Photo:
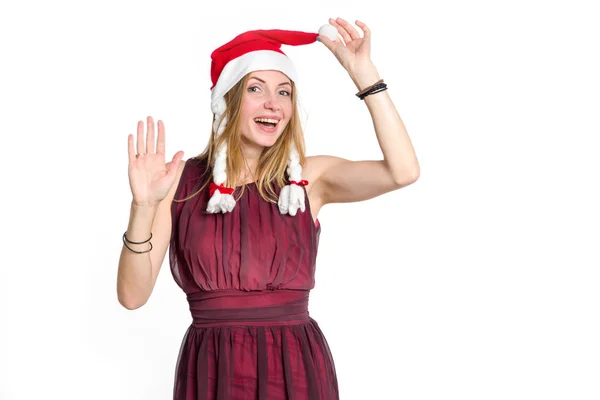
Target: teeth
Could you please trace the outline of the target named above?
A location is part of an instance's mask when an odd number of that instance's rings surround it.
[[[257,118],[256,117],[255,122],[260,122],[271,123],[276,125],[278,122],[278,121],[274,119],[262,118]]]

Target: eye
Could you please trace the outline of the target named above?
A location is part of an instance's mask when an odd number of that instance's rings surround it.
[[[278,93],[281,95],[286,96],[290,96],[290,92],[285,90],[282,90]]]
[[[248,91],[251,92],[257,92],[259,88],[256,86],[252,86],[248,88]],[[255,89],[257,90],[254,90]]]

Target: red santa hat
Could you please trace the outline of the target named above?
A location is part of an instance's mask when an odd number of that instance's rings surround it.
[[[211,55],[212,62],[211,67],[212,90],[211,97],[211,109],[215,116],[213,128],[217,138],[222,134],[227,124],[227,118],[223,115],[226,108],[224,97],[226,93],[248,73],[260,70],[277,70],[285,74],[293,81],[297,81],[297,74],[293,64],[281,49],[281,44],[292,45],[301,45],[313,43],[317,40],[319,33],[312,33],[282,30],[255,30],[240,34],[231,41],[216,49]],[[289,154],[287,171],[290,184],[283,187],[280,192],[278,204],[280,212],[284,214],[296,215],[297,210],[305,211],[305,200],[304,191],[301,185],[306,185],[306,181],[302,180],[302,170],[299,160],[299,154],[293,142]],[[216,152],[215,163],[213,167],[213,181],[211,185],[211,197],[208,204],[207,211],[211,213],[230,212],[235,206],[235,200],[232,194],[234,189],[223,186],[227,178],[226,165],[227,144],[225,141]],[[326,25],[320,28],[319,32],[328,36],[337,35],[337,30],[332,26]]]

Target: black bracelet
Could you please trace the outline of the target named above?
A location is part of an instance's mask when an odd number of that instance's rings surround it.
[[[149,239],[146,240],[141,242],[134,242],[127,239],[126,235],[127,231],[125,231],[125,233],[123,235],[123,239],[124,243],[126,240],[128,243],[135,244],[142,244],[146,243],[150,241],[152,237],[152,232],[150,235]]]
[[[150,248],[148,250],[142,251],[137,251],[130,248],[124,240],[123,242],[124,244],[126,248],[127,248],[131,251],[138,254],[150,252],[151,251],[153,247],[151,242],[148,244],[150,244]]]
[[[356,96],[360,98],[361,96],[372,89],[376,86],[379,85],[385,81],[382,79],[381,79],[370,86],[369,86],[356,93]]]
[[[367,96],[387,90],[387,86],[384,82],[375,85],[365,92],[358,95],[359,99],[362,100]]]

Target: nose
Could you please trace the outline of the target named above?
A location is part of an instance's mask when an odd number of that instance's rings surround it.
[[[272,95],[265,99],[264,107],[267,109],[274,110],[280,110],[281,106],[280,104],[277,100],[276,95]]]

